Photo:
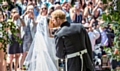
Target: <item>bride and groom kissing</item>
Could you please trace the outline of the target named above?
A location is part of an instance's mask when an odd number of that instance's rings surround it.
[[[42,17],[41,18],[38,23],[37,25],[37,29],[32,43],[29,50],[28,54],[25,60],[24,65],[27,67],[28,71],[58,71],[57,64],[56,59],[57,61],[57,57],[61,59],[65,59],[65,65],[64,70],[67,71],[94,71],[92,55],[92,49],[90,40],[88,35],[84,27],[80,24],[78,24],[70,23],[66,21],[66,17],[65,13],[61,10],[56,10],[52,12],[51,16],[51,20],[54,25],[55,26],[59,26],[59,28],[54,34],[54,38],[49,37],[49,33],[48,29],[47,18],[46,16]]]

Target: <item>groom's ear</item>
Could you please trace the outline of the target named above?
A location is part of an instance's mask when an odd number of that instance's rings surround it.
[[[59,21],[60,21],[60,18],[58,16],[56,20]]]

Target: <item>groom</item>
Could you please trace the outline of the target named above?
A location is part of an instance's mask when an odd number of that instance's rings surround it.
[[[70,24],[70,23],[66,21],[65,13],[61,10],[58,10],[54,11],[51,15],[53,24],[56,26],[60,26],[61,27],[57,32],[56,30],[55,37],[56,49],[56,53],[57,57],[62,58],[60,59],[65,59],[65,71],[94,71],[92,57],[92,49],[89,37],[85,29],[82,25],[78,24]]]

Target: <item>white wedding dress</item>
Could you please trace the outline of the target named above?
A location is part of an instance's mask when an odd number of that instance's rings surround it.
[[[57,61],[56,63],[57,57],[54,55],[56,54],[55,50],[55,46],[54,39],[49,37],[48,34],[48,26],[46,17],[41,17],[38,24],[37,25],[37,30],[33,41],[30,48],[25,60],[24,65],[27,67],[28,71],[58,71],[57,66]]]

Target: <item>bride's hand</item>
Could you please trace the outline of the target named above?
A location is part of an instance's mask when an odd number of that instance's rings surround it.
[[[57,28],[49,28],[49,31],[50,37],[54,37],[55,31],[56,33]]]

